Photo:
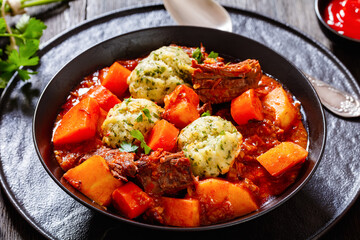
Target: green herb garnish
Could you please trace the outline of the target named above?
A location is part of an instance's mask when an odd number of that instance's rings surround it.
[[[122,152],[136,152],[136,151],[138,148],[139,147],[130,143],[124,142],[122,142],[119,149]]]
[[[210,111],[209,110],[201,114],[201,117],[210,116],[211,116]]]
[[[200,65],[202,62],[203,56],[200,48],[196,48],[193,52],[192,56]]]
[[[29,70],[25,70],[26,67],[36,66],[39,62],[39,57],[36,55],[39,48],[40,39],[46,26],[42,21],[28,15],[24,14],[25,8],[62,1],[64,0],[23,0],[19,1],[19,5],[15,4],[10,4],[10,0],[0,0],[0,41],[3,38],[7,38],[9,44],[0,49],[0,88],[5,88],[12,76],[16,73],[18,73],[19,78],[24,81],[30,79],[30,74],[36,74],[36,72]],[[15,15],[21,15],[15,27],[11,27],[7,21],[6,14],[9,19]]]
[[[141,145],[140,145],[144,150],[145,154],[149,154],[150,153],[152,149],[146,144],[144,137],[140,131],[138,130],[132,130],[130,133],[134,138],[140,141]]]
[[[7,25],[5,18],[0,18],[0,37],[10,37],[10,44],[6,48],[5,52],[7,55],[2,54],[0,61],[0,88],[5,88],[11,77],[17,72],[21,80],[24,81],[30,79],[30,74],[35,74],[37,73],[29,70],[24,70],[23,67],[36,66],[40,60],[36,53],[39,48],[40,38],[44,29],[46,28],[45,24],[39,20],[23,14],[16,26],[16,28],[10,29]]]
[[[144,114],[148,119],[150,123],[154,123],[153,122],[151,119],[150,111],[146,108],[145,108],[143,109],[142,110],[142,111]]]
[[[131,95],[129,98],[125,98],[124,101],[127,105],[130,101],[131,101],[132,97]]]
[[[219,54],[215,52],[211,51],[209,55],[208,54],[208,58],[212,58],[216,59],[217,58]]]
[[[142,113],[138,114],[140,115],[134,120],[137,122],[142,122],[143,120]]]

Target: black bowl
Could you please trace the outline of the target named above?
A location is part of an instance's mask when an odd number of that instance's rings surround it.
[[[266,213],[283,203],[303,187],[313,174],[321,158],[325,142],[325,120],[321,103],[313,87],[303,74],[293,65],[277,53],[255,41],[236,34],[207,28],[172,26],[147,29],[124,34],[105,41],[87,50],[72,60],[59,71],[47,85],[40,98],[34,114],[33,127],[33,136],[36,149],[42,163],[49,174],[60,187],[74,198],[86,206],[115,219],[145,227],[176,230],[203,230],[219,228],[241,223],[253,219]],[[308,158],[296,182],[282,194],[266,204],[257,211],[225,223],[193,228],[182,228],[163,226],[158,226],[127,219],[115,214],[114,212],[106,211],[73,188],[62,179],[63,172],[52,154],[51,138],[53,125],[59,109],[66,99],[70,91],[75,86],[86,76],[101,68],[111,65],[115,60],[139,57],[162,46],[172,43],[188,46],[199,46],[203,44],[207,50],[216,52],[239,59],[245,59],[249,58],[258,59],[263,70],[281,81],[294,95],[302,104],[302,111],[305,125],[309,131]]]
[[[319,25],[324,34],[334,43],[340,46],[342,46],[348,48],[355,48],[360,49],[360,39],[356,39],[349,37],[346,36],[339,33],[335,30],[333,29],[325,22],[324,17],[324,13],[327,6],[331,1],[332,0],[315,0],[315,11],[318,22]]]

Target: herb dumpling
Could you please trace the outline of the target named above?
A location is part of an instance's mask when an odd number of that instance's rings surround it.
[[[164,97],[175,89],[177,85],[180,85],[191,81],[191,76],[193,69],[191,66],[191,59],[181,48],[173,46],[165,46],[151,52],[149,56],[142,60],[132,72],[128,78],[127,81],[131,95],[135,98],[142,98],[151,100],[159,104],[163,104]]]
[[[178,147],[184,151],[186,157],[190,158],[194,175],[202,177],[215,177],[219,175],[228,172],[230,167],[240,152],[240,147],[242,143],[242,136],[231,122],[216,116],[207,116],[205,117],[201,117],[191,123],[180,132],[178,139]]]
[[[121,103],[116,105],[109,111],[105,120],[102,125],[102,131],[103,137],[102,141],[107,145],[113,148],[121,147],[119,146],[124,142],[129,143],[133,143],[134,138],[131,134],[131,130],[138,130],[146,137],[155,124],[160,118],[163,109],[152,101],[145,99],[138,99],[128,98]]]

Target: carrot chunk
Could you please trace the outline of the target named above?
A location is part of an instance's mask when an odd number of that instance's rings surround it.
[[[117,104],[121,102],[116,95],[115,95],[110,91],[108,89],[101,85],[99,85],[89,91],[85,96],[88,97],[88,96],[96,100],[101,108],[108,112],[109,110]]]
[[[193,121],[200,117],[198,109],[199,105],[199,98],[195,91],[185,85],[178,85],[173,92],[165,96],[164,100],[165,106],[165,110],[163,116],[163,118],[174,124],[178,128],[183,128],[189,124]]]
[[[113,177],[105,160],[105,159],[100,156],[95,155],[91,157],[79,165],[69,170],[63,175],[66,180],[75,188],[81,192],[86,196],[95,202],[102,206],[108,206],[111,202],[111,196],[114,190],[124,184],[119,180]]]
[[[260,100],[257,96],[254,90],[255,89],[249,89],[238,97],[232,100],[231,105],[231,114],[236,123],[240,125],[245,124],[250,120],[254,119],[259,121],[263,120],[262,106]]]
[[[118,97],[121,98],[128,88],[127,79],[131,72],[131,71],[124,67],[120,64],[118,62],[114,62],[110,67],[106,75],[104,74],[101,78],[100,80],[102,85],[108,89]]]
[[[198,199],[181,199],[165,197],[162,197],[162,205],[164,208],[164,220],[166,225],[176,226],[183,227],[195,227],[200,225],[200,207]]]
[[[98,117],[97,128],[97,132],[99,135],[100,137],[102,133],[102,128],[101,130],[102,125],[105,120],[107,116],[107,114],[108,112],[101,108],[100,107],[99,119]]]
[[[100,108],[96,100],[89,98],[85,98],[76,105],[71,108],[63,117],[61,121],[56,129],[53,137],[53,141],[54,145],[59,145],[64,144],[75,143],[83,141],[94,137],[97,129],[97,123],[99,116]]]
[[[132,219],[142,214],[150,205],[152,201],[151,199],[142,189],[132,182],[129,182],[117,188],[112,194],[113,204],[117,210],[128,218]]]
[[[305,161],[306,157],[307,157],[308,153],[305,149],[298,145],[294,143],[290,142],[283,142],[278,145],[270,149],[266,152],[256,158],[264,168],[273,176],[279,176],[292,167]]]
[[[161,148],[166,151],[170,151],[173,150],[176,144],[177,138],[179,131],[174,125],[163,119],[156,123],[151,131],[149,136],[148,138],[147,145],[153,150],[157,150],[155,149]]]

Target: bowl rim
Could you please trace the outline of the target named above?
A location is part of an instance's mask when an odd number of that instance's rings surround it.
[[[319,97],[316,91],[308,79],[301,70],[296,67],[292,62],[279,53],[271,49],[267,46],[257,41],[237,33],[232,33],[206,27],[190,26],[168,25],[170,26],[164,26],[145,28],[117,35],[96,44],[86,49],[65,63],[52,77],[45,86],[40,95],[33,114],[32,123],[32,137],[36,152],[41,163],[50,177],[54,180],[57,185],[69,195],[83,205],[90,209],[105,215],[113,219],[138,226],[150,229],[170,231],[181,231],[179,232],[190,231],[192,232],[197,231],[213,230],[232,226],[247,222],[263,215],[279,207],[301,190],[306,183],[310,180],[317,168],[322,158],[326,143],[326,131],[327,133],[326,120],[324,110]],[[154,31],[160,29],[202,29],[225,33],[238,36],[262,46],[276,54],[297,71],[308,84],[314,95],[321,114],[321,122],[323,133],[320,138],[322,143],[314,165],[309,173],[306,177],[297,187],[284,197],[277,203],[267,209],[258,212],[261,208],[253,212],[228,221],[209,225],[193,227],[179,227],[162,225],[158,225],[141,222],[123,217],[97,207],[81,199],[73,193],[56,178],[45,162],[42,156],[36,140],[36,118],[41,100],[47,89],[60,72],[61,72],[76,59],[87,52],[115,39],[120,37],[142,32],[145,31]],[[284,190],[283,194],[293,185],[297,182],[296,181]],[[280,196],[276,196],[278,199]]]
[[[323,17],[323,15],[320,11],[319,4],[320,6],[320,1],[323,1],[321,0],[315,0],[314,8],[315,10],[316,16],[318,20],[322,25],[324,27],[333,34],[340,38],[350,41],[354,43],[356,43],[360,44],[360,39],[358,39],[346,36],[346,35],[341,34],[329,26],[325,21]],[[329,2],[332,0],[323,0]]]

